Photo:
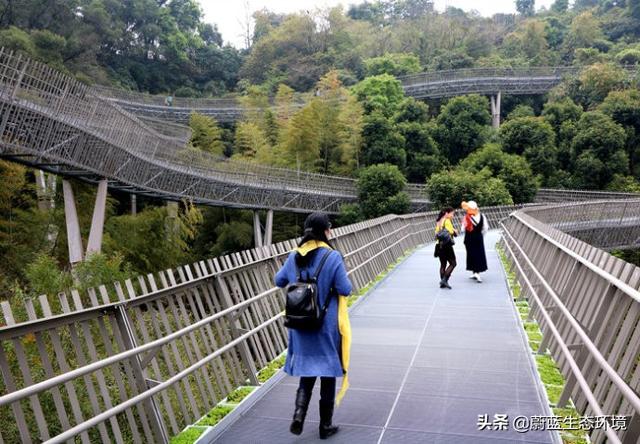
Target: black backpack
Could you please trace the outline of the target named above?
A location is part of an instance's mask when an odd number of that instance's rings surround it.
[[[312,277],[305,280],[302,279],[300,270],[296,267],[297,282],[289,284],[286,288],[286,295],[285,318],[284,324],[287,328],[299,330],[316,330],[321,327],[332,296],[333,290],[328,296],[323,306],[320,306],[317,282],[317,279],[326,261],[332,252],[329,249],[322,259],[315,273]]]
[[[449,231],[443,226],[436,234],[436,238],[438,242],[438,244],[442,247],[449,245],[454,245],[455,243]]]

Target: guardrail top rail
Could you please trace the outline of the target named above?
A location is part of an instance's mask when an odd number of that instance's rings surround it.
[[[539,322],[543,335],[540,351],[550,350],[567,381],[559,402],[562,407],[571,397],[579,412],[589,415],[615,415],[628,417],[628,430],[613,429],[610,423],[607,430],[595,430],[591,432],[592,442],[611,442],[636,443],[640,437],[640,305],[640,269],[582,241],[561,230],[567,230],[586,221],[601,222],[602,226],[615,227],[615,222],[631,217],[640,221],[640,199],[617,201],[600,201],[527,208],[513,214],[504,224],[504,244],[508,256],[515,265],[519,280],[523,285],[522,295],[529,300],[532,316]]]
[[[281,318],[283,308],[281,294],[273,285],[273,276],[298,241],[294,239],[281,243],[208,260],[115,284],[111,289],[103,286],[83,294],[73,291],[52,302],[45,296],[25,300],[25,307],[0,304],[6,325],[0,328],[0,421],[3,425],[0,436],[5,442],[62,442],[75,437],[83,442],[166,442],[169,435],[179,433],[185,425],[193,423],[247,378],[257,385],[257,369],[265,366],[286,348],[286,335]],[[401,216],[388,216],[335,229],[332,242],[343,253],[354,288],[361,288],[408,250],[433,239],[436,212]],[[517,207],[501,207],[484,211],[494,220],[505,217]]]

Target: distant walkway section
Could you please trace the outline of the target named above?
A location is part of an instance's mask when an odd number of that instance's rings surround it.
[[[416,252],[400,265],[353,310],[351,316],[354,341],[352,353],[351,388],[334,416],[334,422],[342,427],[331,443],[467,443],[471,444],[508,443],[558,443],[560,438],[545,431],[519,433],[512,429],[513,419],[518,416],[550,415],[517,314],[510,298],[499,259],[494,249],[499,233],[491,232],[486,240],[489,269],[482,284],[475,282],[464,269],[465,255],[461,240],[456,247],[458,266],[450,282],[454,290],[439,289],[438,265],[430,245]],[[256,402],[216,437],[216,443],[255,443],[264,442],[293,443],[318,441],[318,386],[311,403],[303,435],[295,436],[288,431],[298,379],[286,376],[258,397]],[[507,430],[502,430],[501,419],[505,414],[508,419]],[[487,415],[488,426],[478,426],[483,415]]]

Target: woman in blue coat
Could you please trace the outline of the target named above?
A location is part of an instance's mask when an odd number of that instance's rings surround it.
[[[321,329],[309,331],[289,329],[288,351],[284,371],[290,375],[301,377],[295,400],[295,409],[290,431],[297,435],[301,434],[313,387],[317,378],[321,377],[319,438],[324,439],[338,432],[338,427],[332,425],[336,385],[336,377],[341,377],[344,373],[341,358],[341,337],[338,322],[338,299],[351,293],[352,285],[348,278],[344,262],[339,252],[332,250],[328,240],[331,225],[327,214],[313,213],[305,220],[303,237],[297,249],[290,254],[284,265],[276,275],[275,282],[278,287],[284,287],[297,281],[297,269],[305,276],[314,274],[324,256],[328,255],[319,275],[317,283],[320,307],[324,305],[327,298],[331,298]]]

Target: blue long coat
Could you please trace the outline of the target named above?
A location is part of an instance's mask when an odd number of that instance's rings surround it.
[[[302,331],[289,329],[289,341],[288,350],[284,371],[293,376],[312,376],[339,377],[344,376],[340,356],[340,350],[341,338],[338,326],[338,299],[334,296],[329,304],[328,308],[322,327],[316,331]],[[338,252],[323,248],[316,252],[305,270],[305,278],[307,269],[314,274],[323,256],[329,254],[318,279],[319,303],[324,304],[331,288],[335,288],[339,295],[347,296],[351,293],[352,285],[347,275],[343,259]],[[289,256],[284,265],[275,276],[275,284],[279,287],[284,287],[297,280],[295,258],[298,253],[294,251]]]

